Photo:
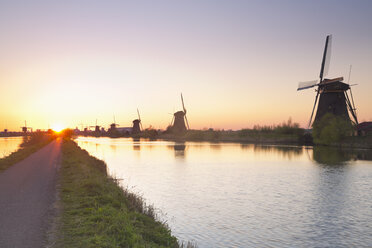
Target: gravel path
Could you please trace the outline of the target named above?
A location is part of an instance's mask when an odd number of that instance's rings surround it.
[[[53,204],[56,199],[56,186],[57,172],[59,161],[61,145],[59,141],[54,141],[22,161],[12,166],[0,174],[0,248],[21,248],[25,247],[30,248],[35,247],[40,248],[46,245],[48,227],[50,227],[50,217],[53,211]]]

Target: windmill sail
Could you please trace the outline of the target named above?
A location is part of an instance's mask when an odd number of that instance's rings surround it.
[[[140,131],[144,129],[143,128],[140,115],[138,108],[137,109],[138,119],[140,127],[141,127],[140,130]]]
[[[321,68],[320,75],[320,81],[324,80],[323,79],[328,73],[330,62],[331,53],[332,35],[328,35],[326,39],[326,41],[323,56]]]
[[[312,80],[314,81],[301,82],[299,83],[297,91],[306,89],[316,86],[318,84],[318,80]]]
[[[188,120],[186,114],[185,116],[186,123],[187,125],[187,129],[190,129],[189,126]]]
[[[181,99],[184,112],[186,115],[186,110],[184,104],[183,96],[181,92]]]
[[[137,109],[138,118],[141,122],[140,114],[138,108]]]

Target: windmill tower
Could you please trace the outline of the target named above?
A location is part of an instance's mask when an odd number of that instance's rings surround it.
[[[137,108],[138,119],[133,120],[133,123],[132,134],[137,134],[141,132],[142,129],[143,131],[143,129],[140,116],[139,110]]]
[[[99,133],[100,131],[100,127],[102,127],[97,124],[97,120],[96,118],[96,122],[95,126],[91,126],[89,127],[94,127],[95,129],[95,131],[93,132]]]
[[[185,107],[182,92],[181,94],[181,98],[183,109],[183,111],[179,111],[175,112],[171,123],[172,127],[172,132],[175,133],[180,133],[184,132],[189,129],[189,126],[188,121],[186,116],[186,112],[187,112]],[[186,129],[185,121],[186,120],[187,127]]]
[[[116,127],[119,126],[116,122],[115,118],[115,114],[113,117],[114,122],[111,124],[110,123],[110,127],[108,131],[112,133],[117,131]]]
[[[330,113],[336,116],[342,117],[349,121],[351,121],[349,114],[350,113],[353,118],[353,122],[358,125],[358,123],[354,101],[352,95],[351,89],[349,84],[342,82],[344,77],[340,77],[332,79],[325,79],[324,77],[328,72],[329,64],[330,60],[331,44],[332,36],[328,35],[326,39],[320,73],[320,79],[315,81],[305,82],[299,83],[298,90],[302,90],[310,88],[317,86],[315,100],[311,115],[308,126],[310,129],[315,108],[318,102],[318,105],[314,121],[314,123],[320,120],[325,114]],[[350,91],[350,98],[348,92],[348,91]]]
[[[22,131],[25,135],[27,133],[28,129],[30,129],[32,133],[32,128],[31,127],[27,127],[27,123],[25,119],[25,126],[24,127],[20,127],[22,128]]]

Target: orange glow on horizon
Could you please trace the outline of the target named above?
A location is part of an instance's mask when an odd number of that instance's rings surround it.
[[[61,124],[55,124],[52,126],[52,130],[58,133],[65,129],[65,127]]]

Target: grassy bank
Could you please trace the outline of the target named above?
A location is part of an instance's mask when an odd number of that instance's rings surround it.
[[[154,211],[152,207],[146,206],[141,198],[131,193],[120,188],[116,181],[106,175],[106,166],[104,162],[89,155],[86,151],[79,148],[73,141],[65,140],[62,145],[62,165],[60,171],[60,198],[62,211],[61,215],[59,237],[57,241],[56,247],[180,247],[176,238],[172,236],[170,231],[166,225],[155,220]]]
[[[165,132],[158,135],[158,138],[162,139],[184,141],[199,141],[222,142],[237,142],[242,143],[265,144],[303,144],[305,140],[303,139],[305,131],[306,130],[299,128],[299,124],[293,123],[289,120],[288,122],[279,125],[265,126],[260,126],[256,125],[253,129],[243,129],[235,131],[231,130],[215,130],[211,129],[203,130],[189,130],[182,134],[174,134],[171,132]]]
[[[34,134],[29,136],[25,136],[23,142],[18,150],[12,153],[8,156],[0,159],[0,172],[7,169],[8,168],[14,164],[26,158],[35,152],[40,149],[53,140],[53,137],[49,135],[45,134],[40,134],[36,133]]]
[[[257,131],[250,129],[246,129],[237,131],[213,130],[188,130],[185,134],[181,135],[166,134],[162,134],[157,138],[169,140],[188,141],[199,141],[222,142],[237,142],[242,143],[265,144],[300,144],[300,137],[295,134],[284,134],[272,132],[265,132]]]

